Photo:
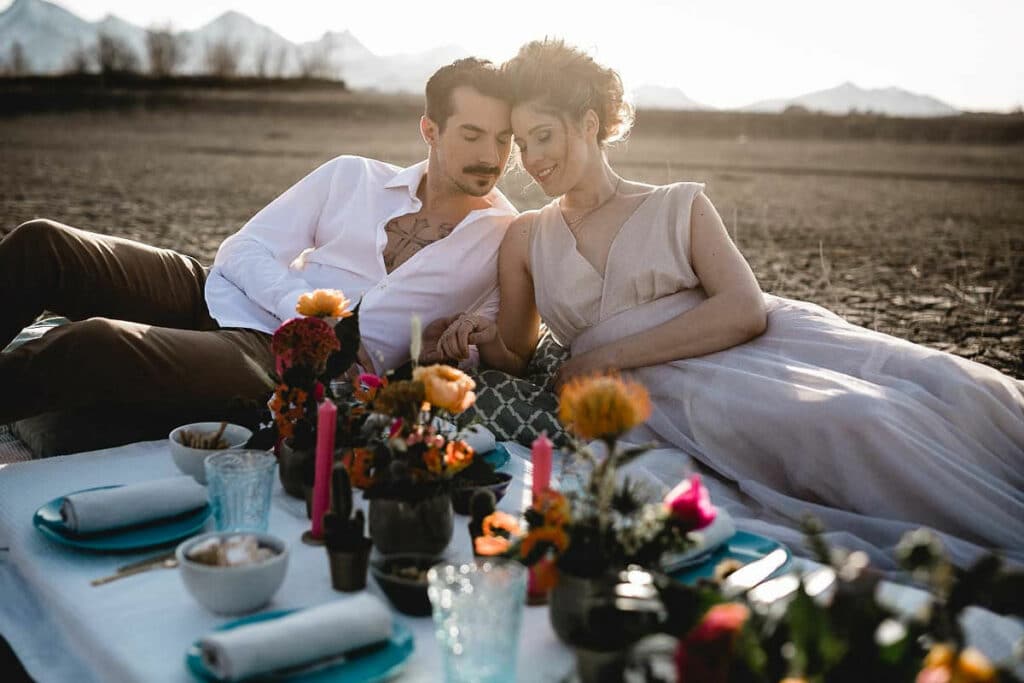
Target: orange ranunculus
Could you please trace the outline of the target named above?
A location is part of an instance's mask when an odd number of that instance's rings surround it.
[[[501,536],[492,536],[482,535],[474,538],[474,553],[479,556],[496,556],[505,554],[508,550],[511,542],[506,538]]]
[[[529,531],[520,545],[520,556],[526,558],[530,556],[538,544],[543,543],[551,544],[559,552],[563,552],[568,545],[569,541],[568,535],[562,528],[558,527],[543,526]]]
[[[960,683],[990,683],[997,680],[996,670],[981,651],[971,646],[961,651],[954,673],[954,680]]]
[[[442,467],[442,457],[440,449],[436,447],[430,447],[424,452],[423,457],[424,464],[429,472],[436,474],[440,474]]]
[[[372,450],[364,448],[354,448],[345,454],[342,460],[343,464],[348,471],[352,486],[361,489],[365,489],[369,487],[373,484],[373,480],[369,473],[374,458]]]
[[[570,430],[583,439],[616,438],[645,421],[650,415],[651,407],[648,393],[641,384],[625,380],[614,374],[606,374],[573,379],[561,390],[559,415],[560,419]]]
[[[917,683],[993,683],[998,680],[996,670],[982,652],[973,647],[966,648],[957,654],[951,645],[944,643],[938,643],[931,648],[925,659],[923,667],[916,679]]]
[[[444,462],[450,476],[464,469],[472,463],[474,456],[474,451],[467,443],[461,440],[449,441],[445,448],[445,457]]]
[[[324,318],[345,318],[354,314],[347,309],[351,302],[346,298],[342,291],[333,289],[318,289],[311,292],[302,294],[299,298],[295,309],[300,315]]]
[[[515,517],[510,514],[500,511],[496,511],[482,519],[482,531],[485,536],[494,536],[499,534],[496,532],[504,532],[509,536],[517,536],[521,534],[521,530]]]
[[[460,413],[464,411],[475,403],[476,397],[474,392],[475,382],[462,371],[447,365],[440,364],[416,368],[413,373],[413,379],[424,384],[426,401],[436,407],[444,409],[454,414]]]

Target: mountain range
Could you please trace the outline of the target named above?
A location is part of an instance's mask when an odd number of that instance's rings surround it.
[[[239,12],[228,11],[198,29],[177,33],[185,54],[177,71],[186,75],[206,72],[209,52],[218,45],[231,47],[238,59],[237,73],[288,77],[309,72],[312,64],[318,77],[343,79],[350,88],[397,92],[421,93],[428,77],[438,67],[470,54],[458,45],[443,45],[425,52],[383,56],[372,53],[350,32],[327,32],[318,40],[296,44]],[[17,43],[25,72],[51,74],[67,71],[77,55],[91,54],[101,34],[114,36],[134,51],[142,70],[147,70],[146,30],[111,14],[96,22],[89,22],[58,5],[44,0],[15,0],[0,16],[0,64],[11,61]],[[793,106],[836,114],[868,111],[896,116],[943,116],[959,114],[957,109],[933,97],[896,88],[864,89],[848,82],[833,88],[788,98],[760,101],[738,109],[756,112],[781,112]],[[650,84],[637,87],[632,93],[637,108],[703,110],[712,108],[694,101],[678,88]]]

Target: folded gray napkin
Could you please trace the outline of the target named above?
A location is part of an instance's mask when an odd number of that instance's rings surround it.
[[[184,513],[204,506],[207,502],[207,490],[189,476],[177,476],[170,478],[148,481],[119,487],[80,492],[65,497],[61,504],[61,515],[67,529],[77,533],[91,533],[140,524]]]
[[[275,619],[255,623],[229,630],[214,632],[200,639],[199,644],[205,666],[220,679],[231,681],[321,660],[389,639],[392,631],[392,615],[380,599],[368,593],[360,594],[303,610]]]
[[[736,530],[735,524],[728,512],[722,508],[716,508],[716,517],[710,525],[699,531],[690,533],[690,537],[697,540],[696,544],[681,553],[667,553],[662,559],[662,565],[664,570],[669,572],[677,570],[695,563],[718,548],[735,534]]]

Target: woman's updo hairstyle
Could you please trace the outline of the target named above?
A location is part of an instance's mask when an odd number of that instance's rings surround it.
[[[563,40],[546,39],[525,44],[515,57],[505,63],[502,69],[508,78],[514,105],[535,101],[574,121],[579,121],[588,110],[592,109],[599,118],[597,141],[602,148],[626,137],[634,121],[634,107],[625,101],[622,80],[615,70],[603,67],[579,49],[566,45]]]

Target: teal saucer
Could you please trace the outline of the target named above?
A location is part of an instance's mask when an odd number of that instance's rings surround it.
[[[67,528],[61,516],[60,510],[64,495],[48,502],[38,509],[33,517],[33,526],[45,537],[54,542],[77,549],[101,552],[123,552],[168,545],[202,530],[211,513],[209,504],[184,514],[139,525],[90,534],[79,534]],[[118,486],[91,487],[82,491],[114,488]],[[76,491],[65,495],[82,492]]]
[[[509,461],[511,456],[505,446],[499,443],[495,448],[482,455],[483,460],[492,465],[495,470],[502,470]]]
[[[701,579],[709,579],[713,577],[716,566],[724,560],[733,559],[745,564],[761,558],[778,549],[786,551],[786,561],[771,576],[782,574],[789,568],[793,561],[792,554],[783,544],[763,536],[738,530],[732,537],[705,557],[677,571],[668,573],[671,577],[683,583],[692,584]]]
[[[414,640],[411,631],[399,621],[394,621],[391,639],[383,646],[361,649],[357,655],[350,654],[341,658],[318,662],[303,667],[291,668],[284,672],[259,675],[258,680],[287,680],[293,683],[376,683],[394,678],[414,650]],[[203,663],[197,639],[186,652],[185,659],[186,666],[197,680],[207,682],[220,681]],[[289,614],[298,610],[279,610],[247,616],[222,625],[214,630],[229,630],[250,624],[275,619]]]

